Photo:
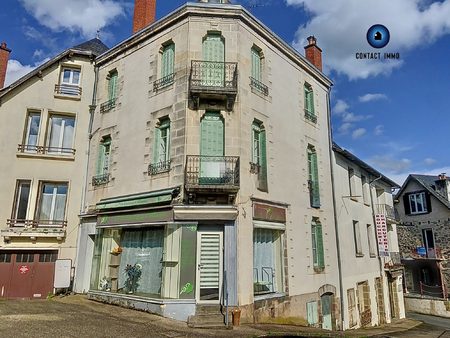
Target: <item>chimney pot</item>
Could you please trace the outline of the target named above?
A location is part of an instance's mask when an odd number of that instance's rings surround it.
[[[6,76],[7,66],[11,50],[7,48],[7,44],[3,41],[0,45],[0,89],[2,89],[3,88]]]
[[[317,40],[314,36],[310,36],[307,38],[308,44],[308,45],[304,47],[305,49],[305,53],[306,59],[310,62],[317,68],[321,71],[322,71],[322,51],[317,45]]]
[[[136,32],[151,24],[155,21],[156,11],[156,0],[135,0],[134,14],[133,21],[133,33],[137,33]]]

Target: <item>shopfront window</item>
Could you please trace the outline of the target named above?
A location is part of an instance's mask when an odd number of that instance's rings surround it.
[[[194,298],[195,274],[195,244],[196,228],[189,225],[180,225],[170,224],[163,227],[108,229],[99,229],[96,236],[91,279],[91,290],[123,294],[131,294],[142,297],[153,298],[184,298],[190,299]],[[184,245],[181,237],[189,240],[189,246]]]

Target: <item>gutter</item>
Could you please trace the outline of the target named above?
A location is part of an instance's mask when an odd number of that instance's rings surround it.
[[[341,330],[343,330],[344,320],[344,299],[343,280],[342,271],[341,254],[339,234],[338,224],[336,196],[335,192],[334,181],[335,183],[334,174],[334,168],[333,145],[332,136],[331,115],[330,96],[331,86],[328,90],[327,95],[328,122],[329,153],[330,157],[330,165],[331,177],[332,185],[331,183],[333,206],[333,212],[335,228],[335,235],[337,254],[339,284],[340,300]]]

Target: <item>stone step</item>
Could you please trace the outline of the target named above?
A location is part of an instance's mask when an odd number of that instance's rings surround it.
[[[222,312],[221,313],[222,308],[221,305],[197,305],[196,308],[196,315],[199,314],[221,314]]]
[[[188,319],[188,325],[189,327],[200,328],[226,328],[224,315],[220,314],[222,313],[205,313],[197,314],[194,316],[190,316]]]

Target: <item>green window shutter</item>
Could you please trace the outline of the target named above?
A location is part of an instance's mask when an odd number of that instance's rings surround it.
[[[320,207],[320,198],[319,179],[318,174],[317,153],[312,149],[308,149],[308,161],[309,169],[308,167],[309,174],[309,178],[310,198],[311,206],[316,208]]]
[[[267,170],[266,139],[266,131],[261,129],[260,136],[260,170],[258,179],[259,183],[258,189],[267,192],[268,190]]]
[[[108,86],[108,99],[111,100],[115,99],[116,97],[117,84],[118,74],[117,72],[114,72],[110,74],[110,76]]]
[[[153,163],[155,164],[159,162],[159,158],[160,158],[159,154],[161,138],[161,132],[160,128],[155,128],[154,132],[155,132],[154,140],[153,159]]]
[[[161,78],[170,75],[174,72],[174,62],[175,48],[175,44],[171,43],[171,44],[164,47],[162,55]]]
[[[252,65],[251,72],[251,76],[255,79],[259,81],[261,81],[261,59],[259,51],[254,48],[252,48],[251,51],[251,59]]]
[[[204,41],[202,46],[203,58],[204,61],[208,61],[221,63],[214,66],[206,68],[202,73],[204,84],[210,86],[223,86],[224,84],[225,71],[224,66],[225,57],[224,48],[224,42],[221,36],[217,34],[208,34]]]
[[[223,121],[219,113],[215,113],[207,112],[203,118],[201,124],[201,137],[200,154],[203,156],[224,156],[224,126]]]
[[[324,258],[323,236],[322,231],[322,226],[320,223],[316,223],[315,227],[316,231],[316,237],[317,257],[317,261],[318,267],[323,268],[325,267]]]
[[[261,140],[261,130],[259,124],[253,122],[252,127],[252,163],[254,163],[260,165],[261,158],[260,138]]]
[[[314,109],[314,98],[313,100],[314,94],[312,88],[309,84],[305,84],[304,87],[304,96],[305,98],[304,103],[305,101],[304,107],[307,111],[314,115],[315,114]]]

